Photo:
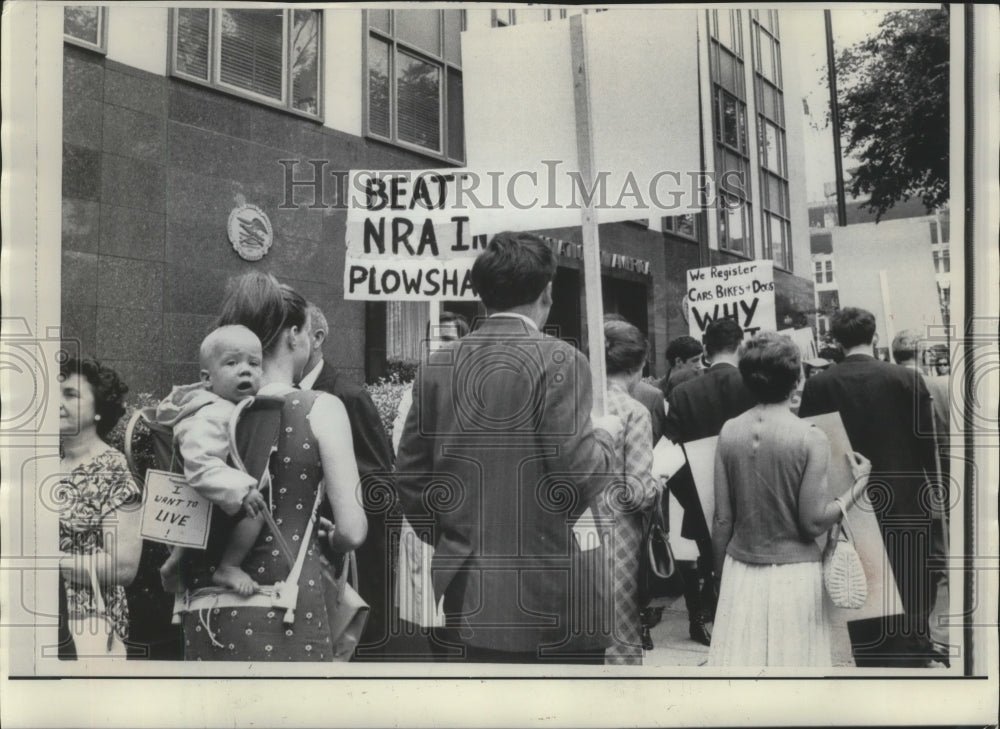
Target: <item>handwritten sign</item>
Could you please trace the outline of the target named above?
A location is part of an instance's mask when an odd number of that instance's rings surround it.
[[[687,270],[687,292],[685,298],[686,307],[690,312],[688,318],[689,334],[700,341],[709,323],[716,319],[727,318],[733,319],[743,328],[746,335],[751,336],[762,330],[771,331],[776,330],[776,322],[773,271],[773,262],[766,260],[759,260]]]
[[[207,544],[212,508],[212,503],[188,486],[182,474],[150,469],[146,477],[140,534],[145,539],[175,545],[204,549]]]
[[[472,262],[486,246],[487,236],[474,234],[470,215],[475,207],[469,189],[479,178],[466,170],[449,169],[392,172],[352,171],[346,231],[346,261],[344,273],[345,300],[474,300],[470,278]]]

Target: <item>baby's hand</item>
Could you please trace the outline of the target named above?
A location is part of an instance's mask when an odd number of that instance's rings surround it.
[[[260,492],[260,491],[253,487],[244,498],[242,504],[244,510],[249,517],[254,518],[263,513],[267,506],[266,502]]]

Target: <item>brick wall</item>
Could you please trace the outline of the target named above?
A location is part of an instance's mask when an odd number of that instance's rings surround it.
[[[384,169],[442,166],[418,155],[330,130],[318,124],[232,96],[128,67],[74,46],[64,46],[62,319],[64,336],[80,339],[81,350],[115,368],[135,393],[165,394],[171,385],[196,380],[198,344],[214,322],[228,278],[256,268],[270,272],[324,309],[331,327],[326,346],[326,357],[355,381],[363,381],[365,370],[365,304],[342,300],[345,212],[334,209],[279,210],[284,194],[284,171],[278,159],[329,159],[328,170],[365,166]],[[245,202],[262,207],[272,222],[275,238],[270,252],[260,262],[244,262],[230,246],[225,227],[232,208]],[[312,167],[300,163],[296,177],[311,177]],[[296,201],[311,202],[311,191],[298,191]]]

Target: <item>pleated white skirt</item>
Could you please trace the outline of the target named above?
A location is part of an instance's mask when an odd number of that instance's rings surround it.
[[[832,664],[831,631],[825,603],[821,562],[809,562],[778,565],[760,565],[744,563],[726,555],[720,593],[707,665],[723,666],[828,666]]]

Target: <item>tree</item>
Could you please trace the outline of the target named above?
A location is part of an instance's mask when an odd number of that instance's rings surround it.
[[[918,195],[928,211],[947,205],[949,195],[949,20],[947,8],[931,10],[901,10],[887,13],[879,27],[879,33],[846,49],[839,54],[836,65],[839,88],[838,101],[843,133],[847,141],[846,152],[862,162],[849,185],[853,196],[871,195],[866,207],[874,213],[877,220],[896,203]]]

